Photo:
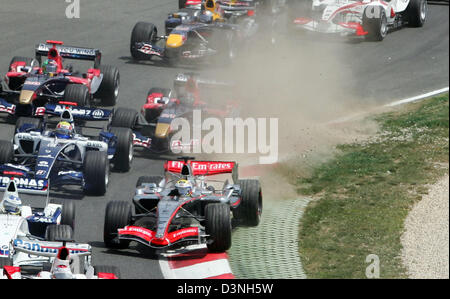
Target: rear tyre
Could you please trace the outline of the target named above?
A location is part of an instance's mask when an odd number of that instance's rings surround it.
[[[83,164],[84,170],[84,179],[85,183],[84,188],[85,192],[89,194],[101,196],[106,193],[107,186],[109,182],[109,161],[106,152],[98,151],[87,151],[84,160]]]
[[[15,133],[18,133],[20,128],[24,125],[27,124],[31,125],[31,127],[33,131],[37,131],[41,130],[42,126],[42,121],[40,118],[26,117],[19,117],[16,122],[15,127]]]
[[[102,99],[101,100],[102,105],[107,106],[115,106],[117,102],[119,96],[120,78],[120,74],[118,68],[113,66],[105,65],[100,66],[100,70],[103,75],[103,78],[99,88],[94,95],[95,99],[96,98]]]
[[[0,140],[0,164],[5,164],[11,162],[13,158],[14,154],[14,152],[13,143],[9,141]]]
[[[117,279],[119,279],[121,278],[121,274],[119,268],[115,266],[103,265],[96,265],[98,266],[94,266],[94,275],[98,276],[98,273],[108,273],[113,274],[115,275]]]
[[[120,108],[115,109],[112,117],[110,126],[115,127],[130,128],[130,129],[134,128],[138,118],[138,113],[136,110],[128,108],[124,108],[120,107]]]
[[[263,207],[261,186],[259,181],[254,179],[244,179],[237,181],[241,188],[241,202],[238,207],[233,210],[233,216],[239,220],[243,225],[250,226],[257,226],[260,222]]]
[[[68,200],[67,200],[62,203],[61,219],[61,225],[67,225],[71,227],[74,232],[75,226],[75,206],[73,202]]]
[[[366,38],[371,41],[382,41],[386,36],[388,31],[388,27],[386,14],[383,7],[374,6],[376,7],[369,7],[364,11],[362,27],[367,33]]]
[[[68,84],[65,89],[64,94],[64,101],[69,102],[73,102],[77,104],[77,106],[82,107],[87,107],[89,104],[90,100],[90,96],[88,87],[84,85],[80,84]]]
[[[185,8],[186,6],[186,4],[187,0],[180,0],[178,1],[179,3],[179,9]]]
[[[143,54],[136,49],[136,43],[141,42],[154,42],[157,36],[157,28],[154,24],[146,22],[137,22],[132,31],[130,43],[130,48],[131,56],[136,60],[150,60],[150,55]]]
[[[406,10],[406,13],[408,21],[408,25],[412,27],[422,27],[426,21],[428,8],[427,5],[427,0],[411,0]]]
[[[205,206],[205,224],[206,234],[210,235],[208,236],[207,246],[210,252],[223,252],[227,250],[231,247],[232,242],[231,235],[231,226],[230,209],[228,205],[221,203],[212,203]]]
[[[118,171],[126,172],[130,170],[133,159],[134,148],[133,145],[133,132],[128,128],[114,127],[110,127],[110,132],[114,134],[117,138],[116,148],[116,152],[114,156],[112,161],[114,165],[114,169]]]
[[[49,225],[46,230],[45,237],[46,241],[58,241],[65,240],[72,241],[73,239],[73,232],[72,228],[68,225]]]
[[[129,202],[121,201],[112,201],[107,204],[106,208],[104,226],[104,240],[105,246],[109,248],[124,249],[129,246],[130,241],[124,240],[118,240],[117,237],[118,229],[123,228],[128,225],[132,222],[131,216],[132,216],[131,204]]]

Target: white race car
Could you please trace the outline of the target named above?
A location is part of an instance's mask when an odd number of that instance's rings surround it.
[[[311,31],[327,34],[336,34],[344,36],[348,36],[365,37],[370,40],[379,41],[383,40],[386,36],[389,30],[401,27],[406,24],[412,27],[422,27],[426,20],[427,16],[427,0],[337,0],[289,0],[289,25],[296,29]]]
[[[45,258],[36,255],[32,255],[14,251],[12,242],[19,238],[25,241],[30,242],[42,240],[50,240],[55,239],[56,234],[60,235],[64,232],[66,238],[72,238],[75,215],[75,209],[73,203],[68,201],[63,204],[51,204],[47,202],[45,208],[33,208],[29,206],[22,205],[17,190],[16,182],[12,179],[0,203],[0,269],[2,265],[26,266],[41,265]]]
[[[30,241],[19,238],[14,241],[14,251],[22,254],[31,255],[37,255],[48,261],[42,264],[37,273],[26,273],[22,267],[7,265],[0,265],[0,279],[120,279],[120,272],[117,267],[111,266],[91,266],[91,246],[87,244],[74,243],[63,240],[56,242]],[[61,240],[65,238],[61,235]]]

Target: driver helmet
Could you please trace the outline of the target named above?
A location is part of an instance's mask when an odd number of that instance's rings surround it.
[[[2,208],[5,213],[13,215],[20,215],[22,203],[20,198],[14,195],[10,195],[4,199],[2,204]]]
[[[206,10],[199,16],[200,21],[203,23],[211,23],[213,22],[213,18],[214,14],[210,11]]]
[[[175,186],[180,196],[187,196],[191,194],[192,192],[192,183],[187,180],[182,179],[182,180],[177,181],[176,185]]]
[[[42,70],[43,74],[56,74],[57,72],[57,66],[58,66],[55,60],[51,59],[47,59],[42,65]]]
[[[62,122],[59,122],[56,128],[55,133],[56,137],[64,139],[69,139],[73,134],[73,127],[69,122],[65,121],[60,121]]]

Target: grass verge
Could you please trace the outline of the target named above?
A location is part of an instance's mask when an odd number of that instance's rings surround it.
[[[335,157],[315,167],[306,178],[299,173],[295,182],[299,194],[311,196],[315,198],[306,209],[301,222],[299,244],[301,260],[309,278],[365,278],[366,266],[366,257],[370,254],[377,254],[380,260],[380,278],[406,278],[406,272],[401,262],[401,243],[400,238],[403,232],[404,221],[410,209],[427,191],[426,184],[434,183],[447,169],[439,166],[449,160],[449,98],[447,94],[424,101],[404,106],[397,111],[382,114],[374,117],[381,127],[379,133],[368,141],[358,143],[339,145]],[[295,170],[289,169],[290,177]]]

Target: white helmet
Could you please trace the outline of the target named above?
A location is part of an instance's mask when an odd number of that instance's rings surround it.
[[[10,194],[10,195],[4,198],[2,204],[2,209],[5,213],[15,215],[19,215],[21,212],[22,202],[20,198],[18,196]]]

